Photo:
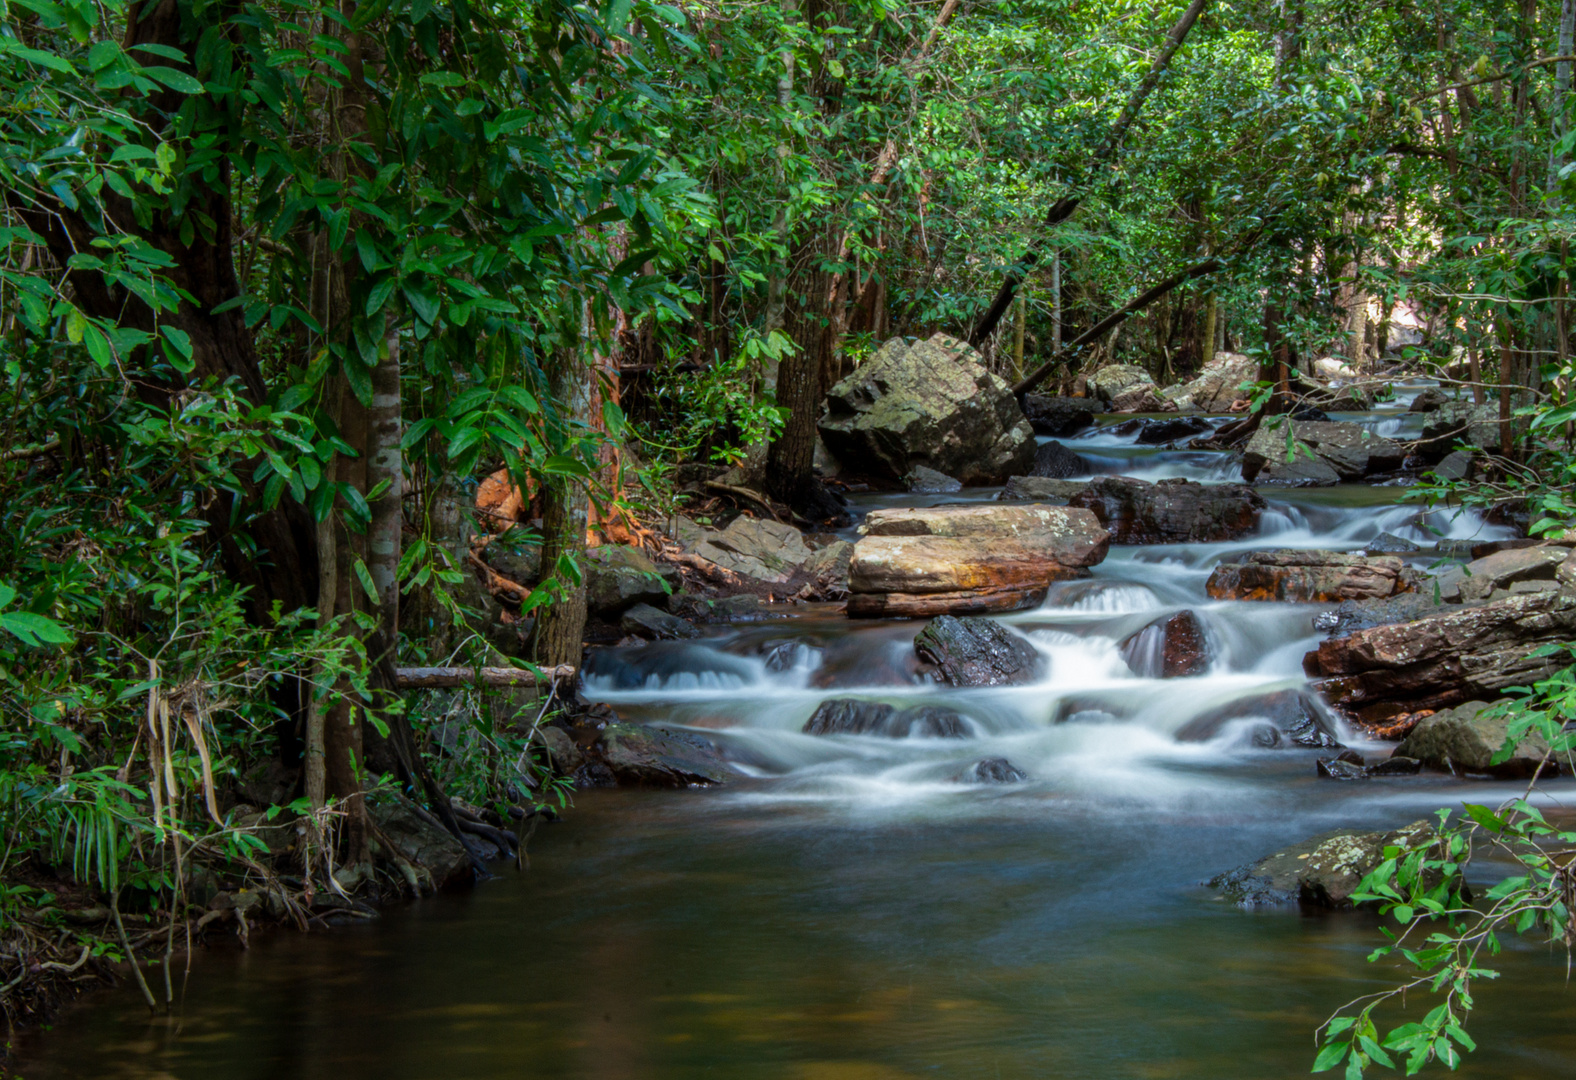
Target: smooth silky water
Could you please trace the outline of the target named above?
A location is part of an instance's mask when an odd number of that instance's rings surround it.
[[[830,613],[717,629],[706,639],[600,652],[588,663],[587,693],[632,719],[689,727],[718,742],[747,777],[722,789],[678,792],[586,791],[563,822],[536,832],[527,874],[506,869],[471,892],[413,902],[370,924],[327,933],[266,935],[247,952],[222,947],[193,954],[178,1016],[151,1020],[132,989],[95,994],[24,1046],[24,1077],[401,1079],[732,1077],[795,1080],[898,1080],[902,1078],[1257,1078],[1305,1076],[1315,1051],[1311,1033],[1330,1010],[1395,978],[1397,970],[1363,960],[1381,939],[1372,913],[1244,912],[1216,898],[1201,880],[1328,828],[1397,826],[1465,800],[1495,802],[1515,788],[1429,776],[1341,784],[1314,778],[1315,751],[1258,746],[1253,697],[1302,685],[1301,656],[1318,642],[1310,620],[1323,606],[1210,602],[1203,582],[1223,555],[1268,546],[1359,548],[1381,530],[1417,540],[1508,535],[1468,517],[1421,516],[1393,487],[1274,493],[1259,538],[1226,544],[1116,548],[1089,580],[1054,586],[1043,607],[1003,618],[1045,653],[1049,674],[1033,687],[958,690],[919,677],[910,645],[919,623],[853,623]],[[1473,1025],[1483,1045],[1459,1075],[1500,1078],[1576,1077],[1576,1001],[1560,954],[1517,942],[1496,963],[1505,976],[1481,986]],[[969,739],[804,736],[799,730],[819,702],[837,696],[944,705],[968,718]],[[1200,615],[1217,659],[1207,675],[1177,681],[1136,677],[1116,644],[1158,617],[1185,607]],[[1100,430],[1067,442],[1102,472],[1233,480],[1221,456],[1132,446]],[[974,761],[1003,756],[1032,777],[1025,784],[975,787],[956,780]],[[855,508],[942,503],[960,496],[865,496]],[[1401,403],[1353,418],[1376,425],[1406,418]],[[1555,804],[1574,794],[1563,782],[1549,789]],[[1416,994],[1409,1013],[1419,1017],[1432,1003]]]

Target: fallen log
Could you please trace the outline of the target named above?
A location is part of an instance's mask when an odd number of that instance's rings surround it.
[[[572,665],[559,665],[536,670],[508,667],[401,667],[396,669],[396,689],[448,688],[479,684],[494,687],[505,687],[555,682],[561,679],[573,679],[577,669]]]

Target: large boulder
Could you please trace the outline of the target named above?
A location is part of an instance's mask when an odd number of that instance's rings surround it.
[[[670,565],[658,565],[637,548],[619,545],[606,545],[587,550],[584,573],[587,595],[587,608],[593,613],[616,619],[620,613],[637,604],[661,604],[682,583],[678,571]]]
[[[1112,364],[1088,376],[1087,384],[1090,394],[1097,398],[1113,412],[1141,412],[1176,411],[1177,405],[1160,394],[1147,370],[1137,365]]]
[[[1386,849],[1416,850],[1436,842],[1438,835],[1427,821],[1418,821],[1399,830],[1388,832],[1355,833],[1348,830],[1326,833],[1209,880],[1208,885],[1245,909],[1299,902],[1320,908],[1352,908],[1352,897],[1362,879],[1384,861]]]
[[[798,529],[776,522],[741,516],[736,518],[723,531],[709,530],[687,550],[728,570],[766,584],[782,584],[792,580],[813,556]]]
[[[1452,401],[1430,414],[1417,447],[1419,454],[1431,461],[1440,461],[1462,444],[1488,449],[1497,449],[1502,443],[1498,401],[1476,405],[1469,399]],[[1513,415],[1509,422],[1513,439],[1519,439],[1526,431],[1530,422],[1529,417]],[[1523,394],[1513,401],[1513,412],[1527,402]]]
[[[1481,715],[1490,706],[1484,701],[1470,701],[1450,709],[1441,710],[1420,720],[1395,751],[1395,755],[1417,759],[1427,766],[1444,771],[1486,774],[1504,778],[1526,778],[1537,772],[1549,749],[1547,742],[1537,734],[1528,734],[1520,740],[1506,761],[1496,764],[1492,760],[1507,741],[1509,724],[1506,718]],[[1552,757],[1542,769],[1543,775],[1554,776],[1560,769]]]
[[[1553,673],[1560,665],[1558,658],[1536,655],[1538,646],[1576,638],[1576,595],[1548,592],[1508,597],[1479,606],[1461,608],[1403,623],[1378,626],[1324,641],[1304,658],[1304,669],[1329,702],[1370,722],[1424,709],[1444,709],[1475,699],[1492,700],[1512,686],[1526,686]]]
[[[930,508],[879,510],[867,515],[850,563],[848,615],[858,617],[928,617],[944,613],[969,614],[1017,610],[1040,603],[1050,582],[1083,575],[1106,556],[1110,537],[1088,511],[1041,505],[976,504]]]
[[[1123,544],[1214,542],[1236,539],[1257,530],[1265,500],[1247,485],[1204,485],[1183,479],[1165,480],[1153,483],[1129,477],[1109,476],[1095,478],[1086,489],[1067,500],[1069,507],[1090,509],[1103,527],[1111,533],[1111,542]]]
[[[1246,446],[1243,459],[1243,477],[1252,482],[1310,486],[1327,482],[1358,481],[1370,475],[1393,472],[1402,466],[1406,453],[1400,444],[1376,435],[1358,424],[1294,420],[1273,418],[1261,424]],[[1291,460],[1288,461],[1288,422],[1292,436]]]
[[[1084,398],[1050,397],[1034,394],[1026,394],[1023,399],[1022,406],[1025,417],[1029,420],[1036,434],[1058,438],[1070,436],[1094,424],[1096,415],[1101,411],[1101,404],[1097,399]]]
[[[1256,381],[1259,373],[1257,361],[1245,355],[1221,351],[1215,354],[1214,359],[1201,370],[1198,376],[1186,384],[1168,389],[1163,393],[1181,409],[1194,408],[1207,413],[1222,413],[1230,411],[1233,404],[1247,395],[1240,388],[1243,383]]]
[[[615,722],[607,724],[586,756],[605,767],[620,786],[662,787],[703,786],[724,783],[735,775],[712,743],[697,735],[634,723]]]
[[[896,337],[829,391],[825,413],[817,427],[826,446],[844,465],[897,480],[920,464],[971,486],[1003,483],[1009,475],[1028,472],[1035,452],[1034,431],[1023,415],[1007,383],[984,368],[976,351],[955,339],[939,334],[910,346]]]
[[[1384,599],[1412,590],[1417,576],[1401,559],[1393,556],[1371,556],[1322,550],[1289,549],[1249,553],[1239,562],[1218,564],[1205,585],[1210,598],[1220,600],[1264,600],[1288,602],[1334,602],[1348,600]]]
[[[935,619],[914,638],[915,649],[921,660],[932,666],[942,681],[955,686],[1018,685],[1040,679],[1045,666],[1043,657],[1027,640],[990,619],[944,615]]]
[[[1211,658],[1211,649],[1202,623],[1191,610],[1183,610],[1172,615],[1159,618],[1122,641],[1118,646],[1119,654],[1137,676],[1148,678],[1173,678],[1204,674],[1208,669]]]

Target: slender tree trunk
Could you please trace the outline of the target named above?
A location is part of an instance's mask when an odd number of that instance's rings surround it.
[[[579,562],[585,550],[589,515],[589,496],[584,482],[571,477],[557,477],[544,484],[541,565],[541,584],[555,579],[559,585],[558,597],[537,610],[531,641],[532,660],[541,665],[580,664],[587,616],[586,591],[583,577],[577,582],[560,561],[567,559]],[[549,376],[549,389],[563,411],[566,431],[571,420],[587,421],[592,397],[591,373],[584,354],[591,337],[589,307],[582,301],[573,339],[556,347]]]
[[[1021,294],[1016,298],[1016,305],[1012,351],[1012,378],[1014,382],[1021,380],[1023,373],[1027,312],[1026,298]]]
[[[385,353],[372,371],[372,404],[368,415],[367,474],[368,491],[387,483],[383,495],[369,504],[368,569],[378,593],[379,623],[391,647],[399,628],[399,596],[397,569],[402,555],[403,497],[402,415],[399,330],[396,316],[390,311],[385,338]]]
[[[1115,159],[1127,133],[1174,56],[1208,4],[1209,0],[1193,0],[1168,34],[1158,54],[1138,86],[1132,92],[1092,164],[1098,166],[1109,166]],[[1033,242],[1020,260],[1008,268],[995,298],[968,333],[968,342],[977,348],[992,335],[1029,271],[1041,258],[1051,231],[1075,212],[1082,200],[1082,195],[1059,198],[1048,210],[1042,223],[1040,238]]]
[[[1217,331],[1217,321],[1218,303],[1216,293],[1212,290],[1205,296],[1203,328],[1201,335],[1201,368],[1206,367],[1213,362],[1215,355],[1215,342]]]
[[[787,170],[787,161],[792,154],[793,126],[792,115],[795,75],[795,55],[791,41],[779,54],[781,69],[777,82],[777,101],[782,127],[779,144],[775,151],[773,180],[778,202],[772,223],[771,234],[778,250],[768,276],[766,305],[763,318],[763,331],[768,334],[781,329],[785,323],[786,296],[789,267],[785,262],[790,240],[788,214],[789,193]],[[796,19],[800,0],[784,0],[781,5],[784,24],[792,24]],[[763,382],[769,387],[775,387],[778,379],[775,363],[767,361],[768,370],[763,373]]]
[[[1054,355],[1062,350],[1063,334],[1062,261],[1060,250],[1054,250],[1051,255],[1050,270],[1051,312],[1052,319],[1051,332],[1051,351]]]

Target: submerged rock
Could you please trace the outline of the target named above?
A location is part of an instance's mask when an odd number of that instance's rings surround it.
[[[1030,643],[992,620],[944,615],[934,620],[915,637],[915,650],[922,660],[934,666],[941,680],[955,686],[985,686],[1018,685],[1041,678],[1044,667],[1043,657]]]
[[[1446,708],[1473,700],[1491,700],[1511,686],[1526,686],[1553,673],[1563,663],[1556,657],[1535,655],[1538,646],[1576,638],[1576,595],[1547,592],[1511,597],[1475,607],[1457,609],[1401,623],[1378,626],[1324,641],[1304,658],[1304,669],[1330,703],[1373,722],[1401,713]]]
[[[1005,758],[991,758],[982,760],[973,764],[957,777],[958,782],[980,784],[1009,784],[1025,782],[1029,779],[1028,775]]]
[[[1073,435],[1095,423],[1095,417],[1101,410],[1101,404],[1098,400],[1083,398],[1051,397],[1028,393],[1023,399],[1022,406],[1024,414],[1031,424],[1036,434],[1054,437],[1065,437]]]
[[[1218,564],[1205,585],[1212,599],[1296,602],[1332,602],[1346,600],[1383,599],[1412,590],[1415,576],[1401,559],[1391,556],[1369,556],[1321,550],[1287,549],[1247,554],[1241,562]]]
[[[1334,758],[1317,761],[1317,774],[1323,778],[1341,780],[1355,780],[1418,774],[1423,764],[1416,759],[1395,755],[1372,764],[1365,763],[1362,757],[1349,750]]]
[[[1250,487],[1235,484],[1207,485],[1181,479],[1153,483],[1122,476],[1096,477],[1085,490],[1069,499],[1069,506],[1090,509],[1117,544],[1144,544],[1230,541],[1257,530],[1266,501]]]
[[[1017,610],[1040,603],[1050,582],[1087,574],[1086,568],[1104,559],[1110,538],[1088,511],[1041,505],[1005,505],[997,503],[917,509],[877,510],[867,516],[862,529],[866,535],[856,544],[850,564],[848,614],[853,617],[927,617],[943,613],[972,614]]]
[[[1431,768],[1454,773],[1468,772],[1517,779],[1533,776],[1550,748],[1541,735],[1529,734],[1520,740],[1506,761],[1494,765],[1493,759],[1507,741],[1510,724],[1505,717],[1491,717],[1482,715],[1490,706],[1484,701],[1471,701],[1421,719],[1396,749],[1395,755],[1414,758]],[[1553,776],[1560,772],[1559,759],[1551,757],[1542,770],[1542,775]]]
[[[1386,849],[1416,850],[1436,842],[1439,836],[1427,821],[1419,821],[1393,832],[1358,833],[1347,831],[1326,833],[1210,880],[1207,885],[1244,908],[1277,906],[1298,902],[1324,908],[1352,908],[1352,897],[1363,877],[1383,863]]]
[[[1120,655],[1137,676],[1149,678],[1173,678],[1204,674],[1210,666],[1211,650],[1202,624],[1192,610],[1184,610],[1169,616],[1159,618],[1122,641],[1118,647]]]
[[[830,699],[821,703],[802,728],[803,733],[811,735],[872,735],[896,738],[965,738],[973,734],[968,721],[956,711],[938,706],[919,706],[899,712],[890,704],[849,698],[845,699]]]
[[[616,722],[607,724],[587,753],[588,758],[604,767],[619,786],[668,787],[704,786],[724,783],[735,775],[713,743],[695,734],[634,723]]]
[[[1286,689],[1272,692],[1250,694],[1201,712],[1180,729],[1175,736],[1179,742],[1202,742],[1213,738],[1227,725],[1235,722],[1261,720],[1267,722],[1269,729],[1255,734],[1256,745],[1275,747],[1284,743],[1307,748],[1341,748],[1332,716],[1315,695],[1303,689]]]
[[[1035,450],[1033,432],[1006,383],[981,365],[979,354],[963,343],[939,333],[928,340],[909,345],[897,337],[886,342],[877,353],[831,389],[818,428],[826,446],[846,467],[898,479],[920,464],[968,485],[999,484],[1011,475],[1028,472]]]

